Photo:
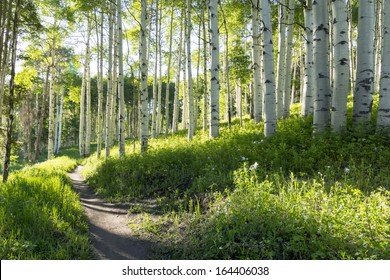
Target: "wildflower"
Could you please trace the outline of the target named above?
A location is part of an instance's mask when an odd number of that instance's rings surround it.
[[[346,167],[345,166],[344,171],[345,173],[349,173],[350,171],[350,169]]]
[[[254,164],[250,166],[249,170],[256,170],[258,166],[258,164],[256,161]]]
[[[243,161],[247,161],[249,159],[245,157],[241,157],[242,162]]]
[[[263,143],[264,140],[262,139],[259,141],[255,140],[254,142],[253,140],[253,144],[259,144]]]

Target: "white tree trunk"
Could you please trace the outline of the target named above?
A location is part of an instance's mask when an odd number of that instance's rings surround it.
[[[183,16],[181,18],[180,30],[179,41],[177,52],[178,52],[178,62],[175,83],[174,103],[173,110],[172,130],[173,132],[177,132],[178,130],[179,116],[179,100],[180,84],[180,80],[181,66],[182,58],[183,30],[183,26],[182,22]],[[183,15],[183,11],[181,14]]]
[[[302,108],[301,115],[306,116],[313,113],[314,108],[313,99],[313,92],[315,80],[314,79],[313,51],[313,19],[312,0],[306,0],[306,7],[304,11],[305,15],[305,31],[306,37],[305,50],[306,54],[305,59],[305,72],[303,92]]]
[[[204,78],[203,91],[203,122],[203,131],[206,131],[208,127],[208,110],[209,106],[208,90],[207,59],[208,55],[207,40],[208,35],[206,29],[206,15],[205,10],[206,8],[206,3],[204,7],[202,9],[201,16],[203,24],[202,23],[203,31],[203,74]],[[208,0],[204,0],[205,3]]]
[[[294,18],[295,0],[289,0],[289,6],[287,28],[287,37],[286,44],[287,42],[286,51],[286,59],[285,68],[286,74],[285,74],[284,97],[284,102],[283,100],[284,109],[283,116],[287,118],[290,114],[291,94],[292,70],[293,43],[294,23]]]
[[[276,111],[276,96],[275,91],[274,68],[274,52],[272,36],[271,7],[270,0],[262,0],[262,13],[264,44],[264,53],[263,57],[264,63],[264,77],[265,83],[264,106],[264,133],[265,137],[270,137],[275,133],[276,129],[277,120]]]
[[[361,123],[367,123],[370,121],[372,108],[374,79],[374,43],[375,25],[374,0],[359,0],[359,17],[358,28],[357,51],[356,82],[354,96],[354,100],[353,117],[354,125]]]
[[[54,157],[54,136],[55,116],[55,92],[54,88],[56,71],[55,70],[55,63],[56,63],[55,59],[56,39],[56,35],[52,33],[53,37],[51,48],[51,58],[50,75],[49,98],[49,116],[48,139],[48,159],[50,159]],[[55,21],[54,26],[57,26],[57,23]]]
[[[109,23],[108,58],[107,84],[106,107],[105,130],[105,158],[108,158],[110,156],[111,140],[110,142],[111,122],[111,117],[112,97],[113,85],[112,76],[113,60],[112,62],[113,48],[113,38],[114,34],[113,29],[114,20],[112,11],[110,11],[108,19]]]
[[[278,8],[279,12],[278,33],[278,42],[277,77],[276,91],[277,95],[277,115],[278,119],[283,117],[284,109],[284,105],[283,107],[284,102],[285,80],[285,75],[286,49],[285,44],[286,46],[286,8],[285,3],[286,5],[286,0],[281,0]]]
[[[347,115],[347,101],[349,90],[349,60],[348,29],[348,17],[347,0],[332,0],[333,26],[333,48],[334,56],[333,79],[334,87],[333,85],[332,107],[331,124],[334,131],[338,132],[346,127]]]
[[[62,130],[63,109],[64,99],[64,91],[65,89],[63,85],[60,93],[59,104],[58,124],[57,140],[56,149],[56,150],[57,155],[60,151],[61,146]]]
[[[378,112],[377,125],[378,129],[382,129],[390,126],[390,0],[383,0],[383,29],[384,27],[382,42],[383,42],[382,53],[381,73],[380,78],[380,88],[379,105]]]
[[[192,68],[191,41],[192,24],[191,19],[191,0],[187,0],[187,30],[186,34],[187,52],[187,63],[188,85],[188,112],[189,116],[188,121],[188,140],[191,141],[195,132],[194,123],[194,110],[193,89]]]
[[[314,26],[314,73],[316,84],[316,93],[314,101],[314,119],[313,124],[314,132],[322,133],[330,126],[330,103],[331,97],[329,59],[329,35],[328,0],[323,1],[317,1],[313,2]]]
[[[219,93],[220,89],[219,72],[220,67],[219,58],[219,36],[218,13],[218,0],[210,0],[209,7],[210,26],[211,38],[211,65],[210,88],[210,112],[211,110],[210,119],[210,138],[219,137]]]
[[[165,135],[167,135],[169,130],[170,122],[170,104],[169,100],[170,94],[170,85],[171,73],[172,55],[173,35],[173,30],[174,10],[174,5],[172,1],[171,14],[170,24],[169,39],[169,48],[168,61],[167,78],[166,91],[165,96],[166,100],[165,105],[165,116],[166,122],[165,131]]]
[[[100,34],[100,41],[99,39],[99,35],[97,35],[97,39],[98,45],[97,44],[98,61],[97,65],[98,69],[97,74],[98,78],[97,82],[98,94],[98,104],[97,137],[97,158],[99,158],[101,153],[102,146],[103,132],[103,43],[104,29],[103,31],[104,16],[103,11],[101,11]],[[97,34],[99,33],[97,30]]]
[[[262,95],[261,72],[261,67],[260,69],[261,64],[260,43],[260,30],[259,26],[260,18],[260,0],[252,0],[252,34],[253,46],[252,44],[253,51],[252,60],[254,87],[253,102],[253,106],[254,122],[258,123],[262,121],[262,102],[263,104]]]
[[[122,5],[121,0],[117,0],[117,17],[118,23],[117,21],[118,35],[118,67],[119,65],[118,74],[118,88],[119,118],[119,156],[125,156],[125,137],[124,124],[125,117],[124,94],[124,84],[123,61],[123,49],[122,26],[122,14],[121,16],[122,9]]]
[[[158,89],[158,57],[159,43],[158,45],[159,37],[159,30],[158,26],[159,20],[159,1],[156,1],[155,22],[156,23],[155,28],[155,49],[154,70],[153,82],[152,113],[152,138],[156,137],[157,135],[157,105],[158,99],[157,101]]]
[[[141,138],[141,152],[146,152],[148,147],[149,127],[149,122],[148,93],[148,73],[147,50],[147,42],[146,38],[147,34],[147,5],[146,0],[141,0],[141,20],[140,43],[140,61],[141,85]]]
[[[87,157],[90,155],[91,132],[92,128],[91,119],[92,121],[91,114],[91,81],[90,64],[91,60],[90,41],[92,27],[91,24],[91,20],[88,18],[87,42],[86,51],[85,69],[86,73],[86,82],[85,80],[86,86],[85,84],[86,93],[85,91],[86,96],[86,100],[85,127],[86,131],[85,132],[85,141],[84,156]]]

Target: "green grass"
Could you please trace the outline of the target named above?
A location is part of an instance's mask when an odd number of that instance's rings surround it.
[[[7,183],[0,186],[0,259],[91,259],[92,251],[88,235],[88,226],[77,195],[72,189],[70,180],[65,172],[74,169],[77,164],[75,160],[63,156],[55,159],[29,167],[26,167],[20,171],[12,174]]]
[[[188,143],[184,132],[172,136],[150,140],[150,151],[142,155],[133,151],[132,145],[127,146],[127,157],[117,158],[117,148],[112,150],[113,158],[96,160],[94,156],[85,161],[85,176],[98,193],[112,201],[136,201],[138,217],[130,226],[140,234],[157,240],[161,246],[156,247],[157,258],[212,259],[390,259],[390,167],[388,163],[390,156],[390,137],[386,134],[377,135],[367,132],[348,130],[338,134],[312,135],[312,118],[301,118],[295,113],[288,119],[279,122],[277,135],[264,140],[262,124],[256,125],[247,119],[241,129],[236,121],[230,130],[224,126],[218,139],[209,140],[206,134],[198,130],[193,142]],[[156,211],[138,205],[142,199],[154,199],[159,206]],[[157,219],[152,215],[160,215]]]

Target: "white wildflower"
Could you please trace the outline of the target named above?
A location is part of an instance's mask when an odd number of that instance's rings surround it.
[[[250,166],[249,170],[256,170],[258,166],[258,164],[256,161],[254,164]]]
[[[345,173],[349,173],[350,171],[350,169],[346,167],[345,166],[344,171]]]

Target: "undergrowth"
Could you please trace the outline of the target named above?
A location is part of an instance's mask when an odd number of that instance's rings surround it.
[[[75,160],[63,156],[31,167],[27,167],[11,175],[7,183],[0,185],[0,259],[91,259],[92,251],[88,235],[88,226],[77,195],[71,188],[71,181],[65,172],[74,169],[77,164]]]
[[[183,133],[150,141],[150,150],[142,155],[133,151],[133,145],[127,145],[127,156],[122,158],[115,156],[106,160],[96,160],[95,155],[85,161],[85,176],[98,193],[110,200],[138,202],[144,199],[155,200],[159,207],[157,211],[137,206],[137,217],[130,226],[141,235],[156,239],[161,245],[156,250],[156,258],[211,259],[390,259],[390,244],[390,167],[388,163],[390,156],[390,137],[386,134],[377,135],[369,131],[347,130],[339,134],[325,133],[317,136],[312,133],[312,119],[293,114],[290,118],[280,121],[275,135],[267,139],[263,138],[263,127],[246,119],[242,128],[236,121],[229,130],[225,125],[219,138],[210,140],[200,129],[190,144]],[[111,154],[117,154],[114,148]]]

